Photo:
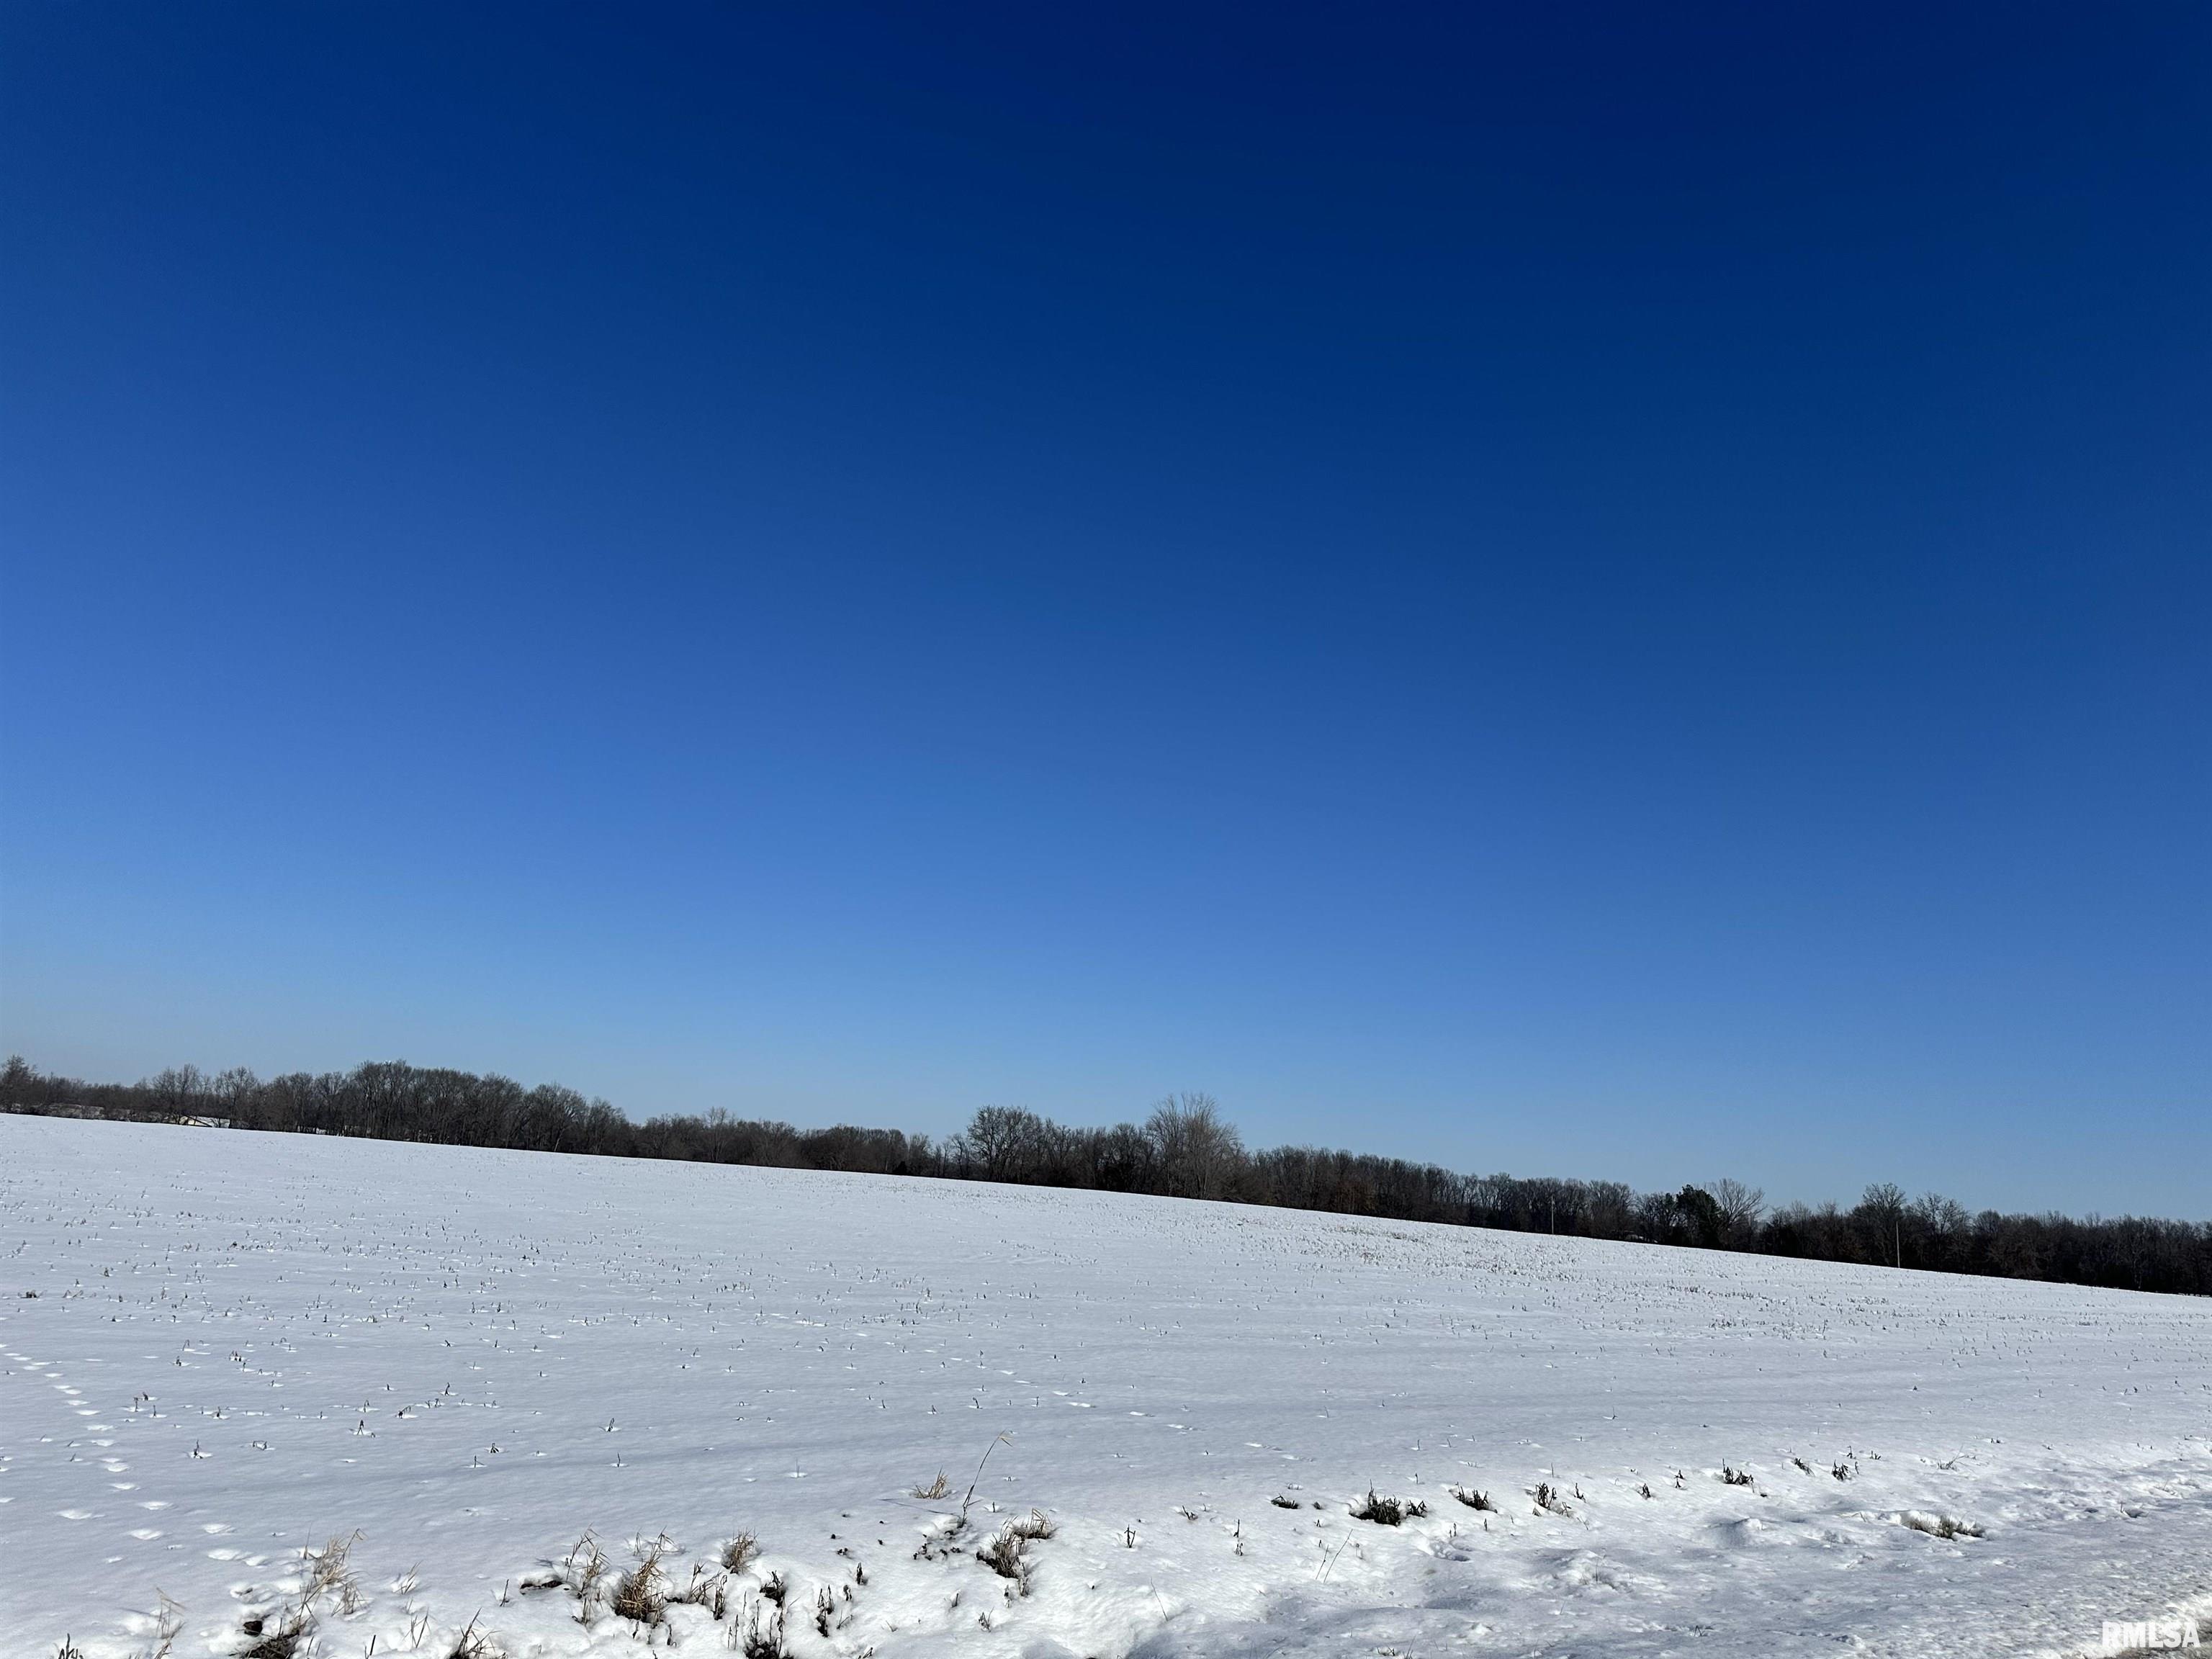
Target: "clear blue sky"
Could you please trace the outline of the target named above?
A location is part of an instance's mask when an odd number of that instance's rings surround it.
[[[1674,1183],[1733,1171],[1783,1197],[1847,1198],[1877,1177],[1982,1204],[2205,1214],[2212,1092],[2212,14],[2202,6],[629,8],[13,3],[0,11],[1,1042],[52,1068],[126,1078],[179,1061],[279,1071],[390,1056],[563,1080],[623,1104],[949,1128],[985,1101],[1111,1121],[1173,1088],[1209,1089],[1255,1140],[1313,1139],[1492,1169]]]

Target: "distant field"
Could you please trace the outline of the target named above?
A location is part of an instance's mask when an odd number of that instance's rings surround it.
[[[392,1653],[615,1654],[645,1650],[1024,1656],[2028,1654],[2094,1652],[2102,1624],[2212,1607],[2212,1303],[1086,1193],[0,1116],[0,1653],[53,1656],[66,1635],[88,1659],[158,1652],[166,1595],[171,1656]],[[1356,1519],[1370,1493],[1426,1511]],[[746,1533],[758,1547],[728,1572],[723,1547]]]

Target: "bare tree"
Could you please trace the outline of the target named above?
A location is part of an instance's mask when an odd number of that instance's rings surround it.
[[[977,1109],[965,1133],[956,1142],[959,1152],[975,1167],[975,1172],[984,1179],[998,1181],[1020,1180],[1027,1175],[1038,1151],[1045,1125],[1036,1114],[1019,1107],[988,1106]]]
[[[1902,1222],[1905,1211],[1905,1196],[1902,1188],[1892,1182],[1870,1184],[1865,1190],[1861,1201],[1853,1212],[1873,1233],[1877,1257],[1893,1266],[1902,1267]]]
[[[1239,1133],[1221,1116],[1217,1102],[1206,1094],[1188,1092],[1160,1101],[1144,1126],[1170,1190],[1178,1195],[1198,1198],[1219,1198],[1228,1192],[1232,1176],[1243,1161],[1244,1151]]]
[[[1751,1188],[1729,1176],[1717,1182],[1712,1193],[1719,1209],[1725,1238],[1733,1244],[1747,1241],[1765,1211],[1763,1189]]]

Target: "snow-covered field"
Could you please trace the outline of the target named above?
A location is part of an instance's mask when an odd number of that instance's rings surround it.
[[[0,1116],[0,1653],[52,1656],[66,1635],[91,1659],[157,1650],[157,1592],[171,1599],[174,1656],[237,1654],[283,1629],[313,1589],[301,1550],[353,1540],[312,1604],[301,1655],[449,1654],[471,1624],[506,1654],[635,1654],[641,1640],[709,1654],[770,1630],[763,1588],[781,1575],[790,1653],[1066,1656],[2022,1654],[2095,1651],[2103,1622],[2212,1608],[2212,1304],[1102,1194]],[[723,1544],[744,1532],[760,1546],[740,1571],[652,1626],[611,1610],[617,1575],[660,1540],[663,1589],[711,1589]],[[1054,1530],[1018,1548],[1027,1594],[976,1554],[1034,1509]],[[1369,1491],[1428,1506],[1395,1528],[1352,1516]],[[579,1596],[587,1529],[609,1563],[587,1606]]]

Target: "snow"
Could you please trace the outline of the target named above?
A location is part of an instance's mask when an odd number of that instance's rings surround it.
[[[2102,1624],[2212,1611],[2212,1304],[2201,1301],[1048,1189],[526,1154],[191,1128],[0,1116],[0,1654],[52,1656],[66,1634],[89,1659],[156,1651],[159,1591],[175,1605],[173,1656],[238,1655],[310,1594],[302,1551],[349,1538],[351,1590],[322,1589],[303,1655],[449,1654],[471,1622],[505,1654],[638,1655],[651,1643],[714,1654],[769,1613],[760,1587],[783,1574],[793,1655],[1197,1656],[2094,1653]],[[659,1538],[673,1588],[748,1531],[762,1553],[725,1584],[726,1617],[686,1603],[646,1627],[553,1584],[588,1528],[617,1573]],[[1056,1529],[1026,1546],[1029,1594],[975,1559],[1002,1526],[1035,1509]],[[1395,1528],[1351,1516],[1369,1491],[1428,1506]]]

